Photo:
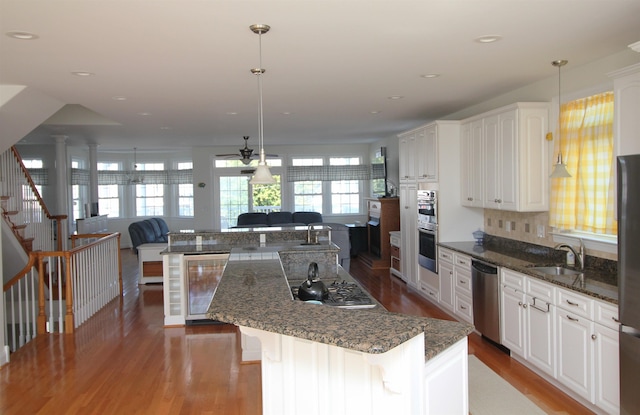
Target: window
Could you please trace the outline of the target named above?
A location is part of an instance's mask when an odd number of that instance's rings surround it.
[[[72,195],[72,221],[74,224],[76,220],[84,217],[83,209],[87,185],[73,184],[71,185]],[[81,162],[77,160],[72,160],[71,165],[72,169],[81,169]]]
[[[219,176],[220,229],[226,229],[236,226],[238,214],[249,212],[268,212],[281,210],[281,177],[273,167],[280,167],[283,161],[279,159],[268,159],[267,162],[277,183],[269,185],[250,185],[249,181],[258,161],[253,160],[250,165],[244,165],[240,160],[215,160],[215,167]]]
[[[194,217],[194,206],[193,183],[188,184],[178,184],[178,216],[185,217]],[[193,162],[178,162],[178,170],[189,170],[193,168]]]
[[[338,181],[331,181],[331,213],[336,214],[355,214],[359,213],[360,207],[360,189],[359,180],[340,180]],[[357,157],[349,158],[330,158],[330,165],[334,166],[355,165],[359,165],[361,160]]]
[[[135,208],[136,216],[164,216],[164,184],[142,184],[136,184],[135,187],[136,196]],[[164,163],[138,163],[137,171],[164,171]],[[141,176],[145,176],[143,172]]]
[[[312,211],[322,213],[323,211],[323,182],[319,180],[313,180],[311,181],[300,181],[294,182],[293,188],[294,198],[294,211]],[[294,158],[291,162],[293,166],[323,166],[323,158]]]
[[[569,230],[596,234],[613,235],[617,234],[617,223],[614,216],[615,182],[614,178],[615,170],[613,147],[613,122],[614,100],[613,92],[607,92],[566,103],[561,106],[560,123],[560,140],[556,141],[555,152],[562,151],[568,170],[572,177],[552,180],[550,215],[550,225],[560,230]]]
[[[116,184],[111,184],[109,185],[98,185],[98,199],[100,214],[107,215],[111,218],[116,218],[120,217],[120,199],[118,185]],[[97,162],[97,171],[119,171],[121,166],[117,163],[109,162]]]
[[[43,173],[43,163],[42,159],[23,159],[22,161],[24,166],[29,170],[34,170],[30,172],[30,176],[31,175],[39,195],[42,196],[42,184],[40,184],[39,176],[40,176],[37,172],[39,171]]]

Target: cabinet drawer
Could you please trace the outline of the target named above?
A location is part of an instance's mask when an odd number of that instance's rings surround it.
[[[593,299],[584,296],[574,292],[560,288],[558,288],[556,292],[557,292],[556,306],[580,316],[593,320]]]
[[[395,269],[395,270],[400,272],[402,271],[401,266],[401,262],[399,258],[391,256],[391,268]]]
[[[390,254],[391,256],[399,259],[401,258],[400,253],[400,248],[392,245],[391,247],[390,245]]]
[[[455,283],[456,291],[463,293],[470,297],[472,296],[472,290],[471,286],[472,282],[471,275],[470,271],[465,270],[461,270],[456,267],[455,271]]]
[[[425,295],[435,303],[437,304],[439,301],[439,291],[427,284],[421,282],[420,287],[421,292]]]
[[[455,297],[455,314],[468,323],[473,324],[473,309],[472,302],[471,298],[464,295],[456,294]]]
[[[526,291],[530,296],[543,301],[553,304],[555,300],[555,287],[548,283],[535,279],[528,277],[526,280]]]
[[[619,313],[617,305],[602,302],[600,301],[595,301],[595,316],[594,321],[600,324],[613,329],[617,331],[619,327]]]
[[[454,259],[454,252],[444,248],[438,248],[438,258],[443,261],[446,261],[450,263],[453,263]]]
[[[465,255],[457,253],[454,253],[454,263],[456,266],[465,267],[470,270],[471,264],[471,258]]]
[[[502,283],[512,287],[517,288],[522,292],[524,292],[525,278],[524,274],[515,273],[517,272],[509,270],[502,267],[501,272],[501,281]]]

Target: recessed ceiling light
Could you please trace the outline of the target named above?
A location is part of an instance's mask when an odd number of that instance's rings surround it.
[[[376,110],[372,110],[371,109],[370,114],[375,114],[373,115],[378,114],[382,111]]]
[[[404,97],[399,95],[395,95],[393,96],[389,96],[388,99],[392,100],[396,100],[403,99]]]
[[[419,75],[423,78],[427,79],[436,78],[440,76],[440,74],[434,73],[429,73],[431,74],[427,74]]]
[[[33,40],[38,38],[38,35],[29,32],[19,31],[11,31],[6,33],[6,35],[12,38],[22,40]]]
[[[235,115],[238,115],[238,112],[226,112],[226,115],[233,115],[231,116]]]
[[[123,101],[127,100],[127,97],[123,96],[115,96],[111,98],[114,100],[119,101]]]
[[[492,43],[498,41],[502,39],[502,36],[498,35],[485,35],[479,37],[475,39],[476,42],[481,43]]]
[[[289,111],[285,111],[281,113],[284,115],[290,115],[293,113]]]
[[[144,116],[148,116],[152,114],[149,112],[139,112],[138,115]]]
[[[172,128],[165,126],[160,127],[161,130],[169,130]]]
[[[84,77],[93,76],[94,74],[94,73],[86,71],[72,71],[71,73],[76,76]]]

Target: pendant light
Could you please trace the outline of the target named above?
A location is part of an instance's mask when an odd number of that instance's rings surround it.
[[[250,29],[255,33],[259,35],[259,60],[260,66],[257,68],[251,69],[251,73],[257,76],[258,80],[259,100],[259,143],[260,149],[259,158],[259,162],[254,174],[250,181],[250,184],[273,184],[277,182],[273,177],[266,162],[266,157],[264,149],[263,122],[263,104],[262,81],[262,76],[265,71],[262,67],[262,59],[261,36],[269,31],[270,26],[263,24],[255,24],[250,26]]]
[[[552,62],[552,65],[558,67],[558,91],[559,89],[558,98],[558,135],[559,149],[557,161],[551,174],[549,178],[567,178],[572,176],[568,171],[566,165],[563,161],[562,154],[560,147],[562,146],[561,137],[561,131],[562,127],[561,122],[561,103],[562,105],[561,96],[561,67],[565,66],[569,62],[566,60],[557,60]]]
[[[138,148],[134,147],[134,169],[132,175],[130,176],[129,183],[132,184],[142,184],[144,180],[144,177],[140,174],[138,174],[137,169],[137,149]]]

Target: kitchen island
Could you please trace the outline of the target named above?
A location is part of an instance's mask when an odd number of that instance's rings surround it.
[[[244,338],[259,339],[259,358],[262,362],[263,414],[350,414],[354,413],[373,414],[403,413],[420,414],[468,414],[467,337],[474,327],[462,323],[390,313],[379,305],[371,309],[346,309],[314,304],[293,300],[290,287],[305,280],[310,259],[318,263],[324,283],[351,278],[337,263],[336,247],[329,240],[318,245],[303,245],[304,238],[289,237],[286,241],[274,239],[275,235],[267,234],[262,243],[227,244],[228,261],[207,314],[209,318],[239,326]],[[166,261],[177,255],[217,252],[222,253],[222,246],[182,244],[180,248],[169,246]]]

